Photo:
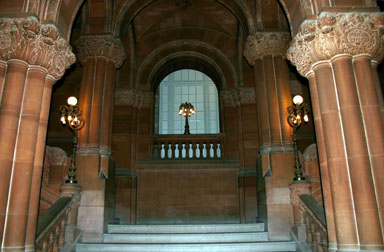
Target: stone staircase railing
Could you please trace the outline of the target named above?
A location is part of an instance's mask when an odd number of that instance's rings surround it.
[[[64,184],[61,189],[62,193],[61,198],[56,201],[49,210],[44,213],[38,220],[36,235],[36,251],[70,251],[76,241],[79,237],[80,233],[77,229],[77,214],[80,196],[79,198],[80,187],[70,184]]]
[[[224,146],[225,134],[193,134],[191,135],[157,135],[153,136],[153,153],[152,157],[155,159],[218,159],[224,157],[225,150]]]
[[[328,246],[327,235],[326,223],[325,218],[324,211],[323,207],[310,195],[304,194],[300,196],[300,211],[302,212],[304,225],[305,225],[306,235],[306,240],[308,245],[312,250],[314,252],[323,252],[327,251]]]

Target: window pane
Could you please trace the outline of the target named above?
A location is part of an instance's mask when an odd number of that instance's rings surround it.
[[[208,77],[201,72],[189,69],[186,69],[174,72],[167,76],[161,83],[159,87],[160,92],[156,99],[157,99],[156,104],[161,105],[155,107],[156,115],[155,119],[160,121],[155,125],[159,125],[158,129],[159,133],[182,134],[184,133],[185,118],[179,115],[178,112],[180,104],[185,102],[189,102],[194,106],[196,113],[189,118],[191,133],[218,133],[219,118],[218,103],[218,98],[216,86]],[[173,132],[166,132],[169,130]]]

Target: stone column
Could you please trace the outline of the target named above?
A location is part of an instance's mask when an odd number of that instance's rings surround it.
[[[288,66],[284,58],[288,45],[289,37],[289,33],[277,32],[272,33],[266,32],[248,37],[245,56],[249,63],[253,65],[256,90],[256,97],[258,112],[260,143],[260,169],[259,174],[265,177],[265,185],[263,189],[258,189],[259,193],[265,194],[265,196],[257,195],[260,199],[265,198],[265,202],[261,203],[266,205],[266,216],[264,221],[268,223],[269,239],[274,240],[286,240],[291,238],[289,232],[293,223],[292,208],[290,202],[290,192],[289,185],[293,180],[294,175],[293,168],[293,152],[291,136],[292,130],[287,122],[288,113],[286,108],[292,104],[292,98],[290,88]]]
[[[105,223],[113,221],[113,206],[109,203],[107,188],[111,187],[107,185],[113,182],[113,168],[111,164],[111,146],[112,120],[114,101],[114,95],[116,71],[122,64],[125,58],[123,46],[119,40],[110,35],[89,35],[80,37],[76,44],[79,59],[83,68],[79,99],[79,104],[83,112],[83,117],[85,121],[85,127],[79,131],[79,145],[77,161],[77,172],[78,182],[83,188],[79,213],[79,219],[78,226],[84,232],[83,239],[94,239],[99,240],[104,231]]]
[[[0,234],[2,238],[1,251],[34,251],[34,234],[35,234],[39,192],[45,142],[47,123],[52,86],[55,80],[61,78],[65,71],[75,60],[74,56],[69,45],[61,36],[54,25],[41,24],[34,16],[25,18],[1,18],[0,38],[2,42],[0,46],[0,84],[2,88],[0,102],[0,195]]]
[[[334,218],[334,213],[332,197],[327,158],[326,153],[326,149],[324,139],[324,135],[322,122],[318,95],[317,88],[317,84],[315,76],[312,71],[307,77],[309,81],[310,85],[311,100],[312,108],[313,119],[315,123],[315,128],[317,144],[317,153],[319,157],[319,164],[321,179],[324,204],[325,211],[327,218],[326,218],[328,238],[328,246],[329,250],[333,250],[337,249],[336,242],[336,234]]]
[[[383,55],[383,42],[381,37],[384,26],[384,13],[338,13],[322,12],[317,20],[307,21],[302,25],[299,32],[293,40],[288,53],[288,58],[298,69],[299,73],[315,80],[310,81],[310,86],[316,84],[321,121],[315,121],[316,128],[322,127],[325,146],[329,177],[321,175],[323,180],[329,180],[333,205],[333,210],[336,234],[336,244],[337,250],[350,251],[383,250],[383,221],[384,213],[383,202],[384,198],[382,182],[384,174],[381,170],[384,165],[384,130],[379,95],[377,91],[375,77],[372,67],[372,61],[380,62]]]

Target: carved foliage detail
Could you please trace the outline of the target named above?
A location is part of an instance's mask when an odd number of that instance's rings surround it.
[[[268,54],[277,55],[285,55],[287,50],[290,38],[289,33],[285,32],[265,32],[263,33],[257,33],[253,36],[249,36],[247,39],[246,48],[244,54],[248,62],[253,65],[256,59]]]
[[[383,49],[384,13],[337,13],[323,12],[317,20],[307,21],[302,24],[298,33],[292,41],[287,53],[287,58],[297,67],[300,74],[304,76],[311,70],[312,65],[318,61],[324,60],[328,60],[339,54],[349,54],[353,56],[361,54],[368,54],[372,56],[374,60],[381,61],[384,55]]]
[[[121,88],[116,90],[115,97],[115,105],[120,106],[124,106],[145,107],[149,107],[153,106],[154,100],[154,96],[153,92],[147,92],[139,91],[131,89],[125,89]]]
[[[118,68],[120,67],[126,58],[125,52],[120,40],[110,35],[88,35],[84,36],[81,36],[79,40],[76,43],[76,48],[78,52],[77,56],[81,62],[85,61],[89,57],[104,57],[111,60],[115,63],[115,67]]]
[[[119,88],[121,89],[116,89],[115,96],[115,105],[122,106],[131,106],[135,104],[136,98],[136,91],[131,89],[125,89]]]
[[[61,37],[55,26],[48,24],[42,24],[34,17],[29,17],[25,18],[0,18],[0,60],[6,61],[12,59],[19,59],[25,61],[31,65],[39,65],[47,69],[49,74],[56,79],[60,78],[68,67],[75,62],[75,56],[72,52],[71,48],[67,41]]]

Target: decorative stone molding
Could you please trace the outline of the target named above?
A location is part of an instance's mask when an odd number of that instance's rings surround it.
[[[235,102],[233,98],[232,93],[229,91],[220,91],[220,99],[221,103],[225,106],[223,107],[235,107]]]
[[[137,90],[127,89],[119,88],[121,89],[116,89],[115,96],[115,105],[120,106],[133,106],[136,102]]]
[[[24,18],[0,18],[0,60],[7,61],[13,59],[17,59],[22,60],[31,65],[37,65],[46,68],[50,76],[57,80],[61,78],[67,68],[76,61],[75,56],[72,52],[71,47],[65,39],[61,37],[56,27],[50,24],[41,24],[36,17],[28,17]]]
[[[76,43],[77,55],[80,62],[84,62],[87,58],[92,57],[104,57],[114,62],[116,68],[120,67],[126,58],[126,56],[123,45],[119,39],[114,37],[111,35],[82,35]]]
[[[239,88],[239,99],[241,104],[255,104],[256,102],[255,88],[253,87],[241,87],[243,88]]]
[[[287,58],[295,65],[302,76],[306,76],[311,70],[314,63],[324,60],[329,60],[333,57],[340,54],[348,54],[354,56],[361,54],[368,54],[372,56],[373,60],[380,62],[384,55],[383,44],[384,22],[384,13],[338,13],[324,12],[319,15],[318,20],[307,20],[301,26],[298,33],[292,41],[287,53]]]
[[[145,108],[152,107],[154,103],[154,96],[153,92],[140,92],[140,100],[139,107],[141,108]]]
[[[285,56],[288,48],[290,37],[289,33],[285,32],[265,32],[261,33],[257,33],[253,36],[248,36],[247,40],[246,47],[244,54],[249,64],[253,65],[256,59],[268,54]]]

